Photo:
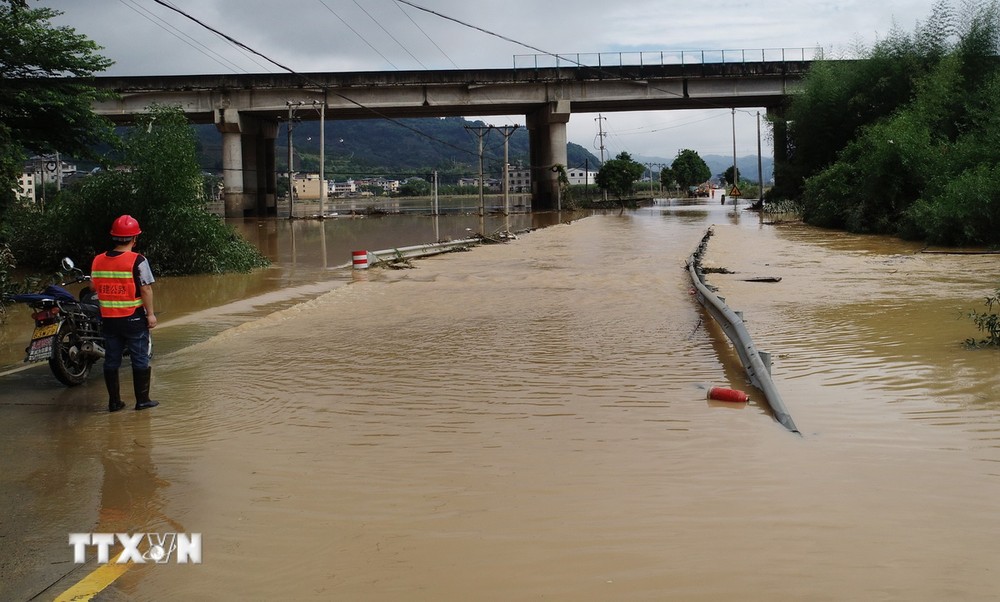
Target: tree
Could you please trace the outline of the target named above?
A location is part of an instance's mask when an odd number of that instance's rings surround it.
[[[86,78],[109,67],[114,62],[98,54],[100,47],[70,27],[54,27],[49,20],[62,13],[48,8],[27,9],[24,1],[8,0],[0,3],[0,212],[14,200],[13,188],[23,168],[24,149],[36,153],[60,152],[78,156],[91,156],[91,144],[111,138],[111,124],[94,114],[91,107],[94,101],[103,95],[80,78]]]
[[[949,40],[956,36],[956,18],[947,1],[935,2],[930,19],[918,25],[915,35],[909,35],[895,27],[871,48],[859,48],[855,50],[864,60],[850,61],[818,61],[813,64],[803,83],[801,91],[793,97],[781,119],[788,124],[788,161],[777,164],[776,169],[779,173],[774,194],[786,198],[798,198],[803,190],[806,179],[817,174],[835,162],[840,153],[869,126],[889,117],[912,99],[918,91],[920,79],[932,70],[948,52]],[[975,21],[977,17],[967,16],[961,20]],[[956,124],[951,122],[943,131],[954,128]],[[969,9],[975,13],[974,2],[969,2]]]
[[[864,78],[845,71],[839,79],[808,77],[803,95],[794,97],[790,113],[798,117],[792,128],[795,141],[793,163],[804,177],[800,198],[803,218],[808,223],[858,232],[892,234],[948,245],[1000,245],[1000,193],[995,184],[1000,176],[1000,150],[995,143],[1000,133],[1000,69],[996,59],[1000,37],[1000,6],[994,3],[978,5],[969,3],[958,21],[964,30],[955,32],[942,4],[936,5],[930,24],[920,26],[913,37],[897,33],[873,51],[873,57],[838,67],[860,69]],[[860,124],[835,151],[832,159],[815,160],[831,149],[819,153],[816,138],[828,131],[843,135],[845,112]],[[908,95],[899,98],[895,89],[881,94],[871,91],[903,77],[908,84]],[[831,95],[828,90],[835,85],[845,89],[847,82],[853,86]],[[900,75],[900,64],[913,67]]]
[[[402,184],[399,189],[399,194],[402,196],[429,196],[432,192],[432,186],[430,182],[418,177],[411,177]]]
[[[700,184],[708,180],[711,176],[711,171],[705,162],[695,150],[685,149],[680,151],[671,166],[675,179],[679,186],[686,188]]]
[[[663,186],[668,189],[673,188],[677,185],[676,179],[676,175],[672,169],[668,167],[661,167],[660,174],[660,181]]]
[[[614,194],[620,201],[632,193],[635,181],[642,177],[645,167],[640,163],[633,161],[627,152],[621,152],[617,157],[604,163],[595,177],[595,181],[600,188]]]
[[[137,116],[137,124],[127,132],[122,143],[124,169],[105,170],[86,178],[81,185],[68,188],[44,213],[32,206],[16,205],[7,210],[11,227],[11,245],[19,257],[37,267],[51,268],[63,255],[84,259],[108,248],[108,227],[118,215],[130,214],[140,222],[143,232],[139,246],[159,274],[184,274],[247,271],[267,264],[267,260],[232,228],[206,210],[204,180],[196,159],[194,135],[182,111],[177,108],[152,107],[147,114]]]
[[[737,185],[741,174],[738,168],[736,168],[736,175],[737,176],[733,177],[733,166],[728,167],[722,175],[725,181],[731,185]]]

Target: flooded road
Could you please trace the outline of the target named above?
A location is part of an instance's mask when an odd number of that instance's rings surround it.
[[[585,600],[844,600],[992,600],[1000,591],[1000,519],[995,510],[1000,483],[1000,353],[962,348],[962,340],[979,334],[963,315],[997,285],[1000,257],[921,254],[912,243],[823,231],[796,224],[761,225],[756,215],[712,205],[666,204],[630,213],[593,216],[531,232],[513,242],[415,261],[413,270],[370,270],[361,274],[330,268],[349,259],[315,231],[321,221],[288,232],[265,221],[255,242],[279,263],[264,276],[212,278],[166,279],[157,285],[163,319],[154,366],[155,411],[107,414],[100,376],[73,390],[61,389],[45,371],[27,370],[2,376],[4,530],[1,599],[25,599],[43,589],[24,585],[44,574],[50,584],[73,569],[68,532],[184,532],[203,534],[203,564],[134,565],[101,595],[104,599]],[[684,263],[710,224],[716,224],[705,262],[736,273],[708,275],[732,307],[742,311],[758,348],[773,353],[773,378],[803,436],[790,434],[774,421],[747,382],[729,343],[692,297]],[[735,406],[705,400],[710,383],[749,390],[752,403]],[[210,299],[211,310],[178,301],[193,291]],[[52,599],[83,571],[76,571],[38,599]],[[780,283],[748,282],[758,276],[781,277]]]

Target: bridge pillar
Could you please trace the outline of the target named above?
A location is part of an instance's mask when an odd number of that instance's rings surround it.
[[[559,191],[558,173],[552,169],[557,165],[567,166],[567,126],[570,116],[570,103],[567,99],[548,103],[545,107],[526,116],[526,124],[529,134],[532,192],[532,210],[556,210]]]
[[[789,156],[787,124],[783,109],[776,107],[767,107],[767,113],[768,117],[772,124],[774,172],[775,187],[782,181],[788,166],[788,160]]]
[[[274,167],[274,144],[277,134],[277,122],[251,116],[233,109],[217,109],[215,114],[216,126],[222,134],[224,200],[226,217],[244,217],[250,215],[264,216],[275,213],[276,186]]]

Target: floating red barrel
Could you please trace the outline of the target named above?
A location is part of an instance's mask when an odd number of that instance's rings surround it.
[[[711,399],[719,401],[736,402],[747,402],[750,398],[745,392],[733,389],[721,387],[711,387],[707,396]]]
[[[363,251],[353,251],[352,253],[353,269],[366,269],[369,267],[368,262],[368,255],[367,251],[361,250]]]

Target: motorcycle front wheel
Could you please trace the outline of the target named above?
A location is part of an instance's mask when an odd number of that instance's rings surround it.
[[[81,342],[68,322],[63,322],[60,327],[53,346],[53,352],[49,362],[50,367],[55,377],[63,384],[67,386],[75,386],[84,383],[88,378],[93,362],[81,353]]]

